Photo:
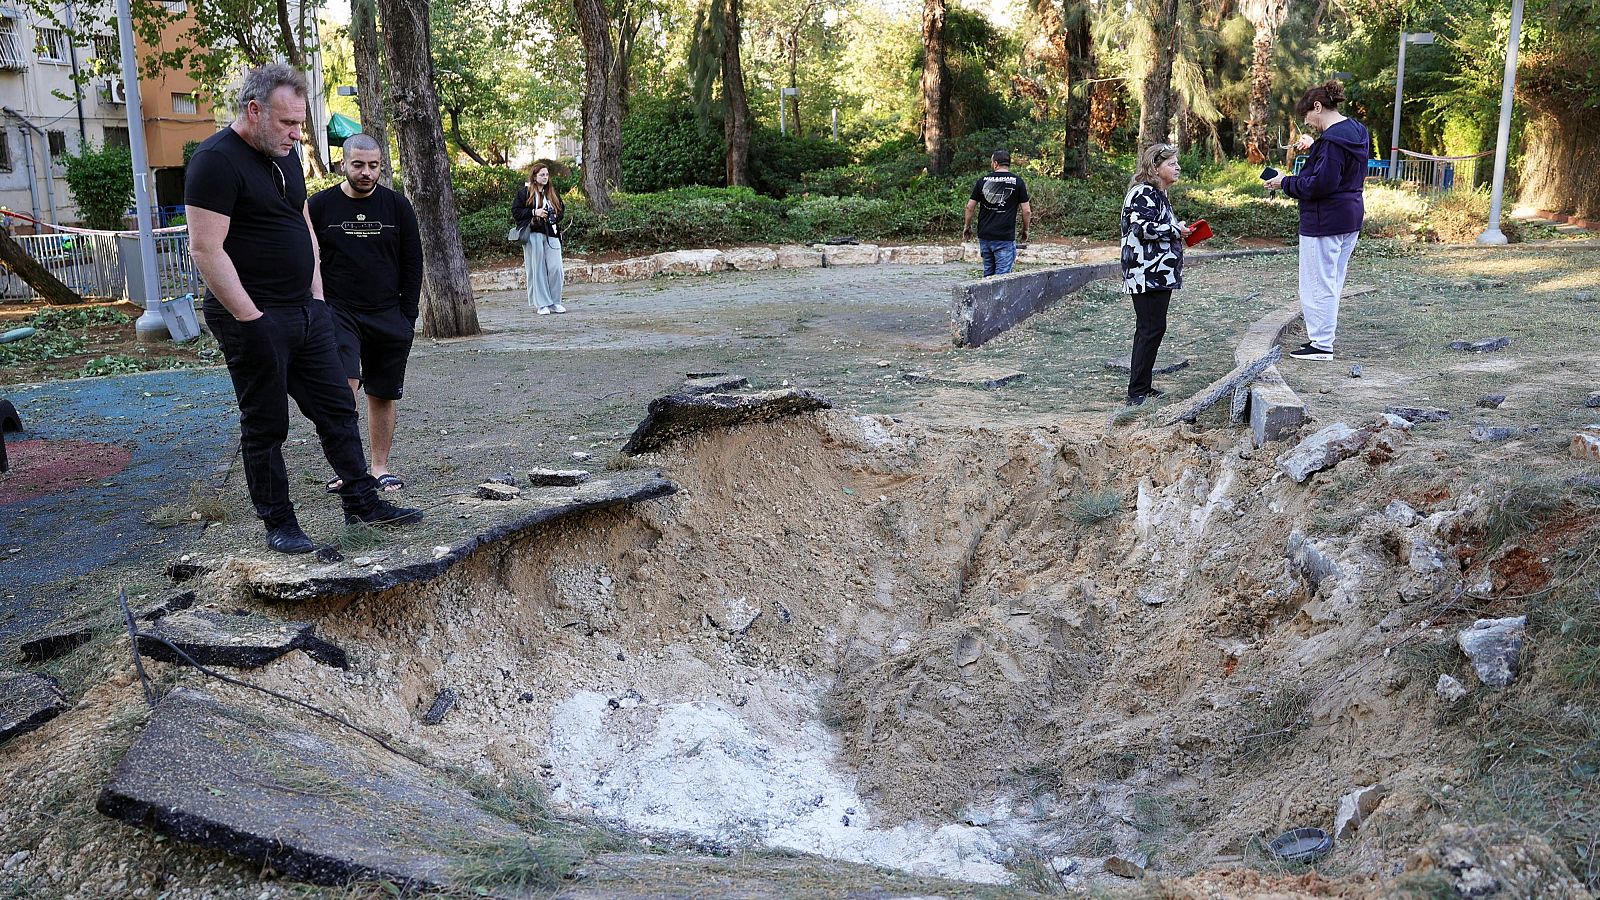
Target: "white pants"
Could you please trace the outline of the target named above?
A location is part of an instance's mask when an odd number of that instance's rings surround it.
[[[563,283],[563,265],[559,240],[534,232],[529,235],[529,240],[524,246],[524,255],[529,305],[544,309],[560,303]]]
[[[1340,299],[1344,285],[1349,261],[1356,244],[1359,231],[1342,235],[1318,237],[1299,236],[1299,297],[1310,344],[1324,350],[1333,350],[1334,346]]]

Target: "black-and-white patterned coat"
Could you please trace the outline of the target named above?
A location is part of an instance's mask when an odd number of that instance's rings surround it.
[[[1125,290],[1132,295],[1159,290],[1173,290],[1181,288],[1181,275],[1185,243],[1180,226],[1165,192],[1151,185],[1141,183],[1133,186],[1126,195],[1121,216],[1121,265]]]

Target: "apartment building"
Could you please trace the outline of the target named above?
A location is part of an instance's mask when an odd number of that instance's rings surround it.
[[[93,35],[85,45],[73,42],[64,28],[27,8],[0,2],[0,205],[51,223],[70,224],[80,220],[67,188],[62,158],[84,143],[94,146],[130,144],[127,111],[128,88],[121,77],[119,42],[115,33]],[[197,92],[197,84],[183,72],[173,72],[141,80],[139,87],[155,205],[170,207],[182,203],[183,147],[188,141],[204,139],[218,128],[212,109]],[[76,6],[69,2],[56,6],[60,23],[75,24]],[[178,40],[176,28],[163,39],[167,44]]]

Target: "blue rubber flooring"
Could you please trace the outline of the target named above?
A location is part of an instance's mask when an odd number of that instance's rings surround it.
[[[147,559],[153,568],[166,565],[196,533],[192,528],[155,529],[146,520],[156,508],[187,498],[193,483],[213,484],[220,479],[219,467],[229,464],[238,442],[237,408],[225,369],[167,371],[49,383],[23,388],[0,388],[0,394],[17,406],[26,433],[6,435],[7,440],[76,440],[123,444],[132,450],[128,467],[101,482],[0,506],[0,640],[55,620],[65,599],[50,595],[60,582],[134,560]],[[115,592],[115,584],[89,587]]]

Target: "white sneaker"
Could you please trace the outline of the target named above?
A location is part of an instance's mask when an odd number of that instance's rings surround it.
[[[537,315],[549,315],[551,312],[550,308],[541,307],[537,309]]]
[[[568,310],[560,303],[556,303],[550,308],[556,313],[564,313]]]

